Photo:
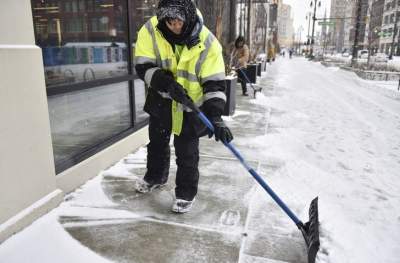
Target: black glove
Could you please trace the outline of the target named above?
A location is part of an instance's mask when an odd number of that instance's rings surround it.
[[[192,101],[190,97],[187,94],[184,88],[178,83],[174,80],[167,86],[167,90],[172,99],[186,106],[189,106]]]
[[[155,71],[151,80],[151,86],[157,90],[161,92],[168,92],[172,99],[186,106],[189,106],[192,102],[191,98],[187,95],[185,90],[184,89],[180,84],[176,82],[172,73],[172,72],[166,70],[160,69]]]
[[[225,143],[228,143],[233,140],[233,136],[230,130],[225,124],[221,117],[213,117],[211,120],[212,125],[213,123],[214,129],[215,140],[218,141],[220,140]],[[209,130],[209,134],[208,135],[210,139],[214,133]]]

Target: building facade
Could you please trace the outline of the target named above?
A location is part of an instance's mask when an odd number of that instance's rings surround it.
[[[329,28],[329,33],[331,37],[330,42],[330,46],[336,47],[334,51],[338,52],[342,52],[343,50],[345,29],[344,25],[345,21],[345,16],[346,6],[344,0],[331,0],[331,5],[330,16],[335,23],[335,25]]]
[[[375,54],[379,51],[380,43],[380,38],[382,27],[385,0],[370,0],[369,2],[368,15],[367,13],[368,19],[366,20],[367,24],[366,31],[364,41],[364,45],[367,49],[371,50],[371,54]]]
[[[294,35],[293,19],[291,13],[292,10],[290,5],[285,4],[281,3],[278,7],[278,15],[277,19],[278,31],[278,42],[281,48],[291,48],[293,45],[293,33]]]
[[[136,38],[136,33],[145,20],[154,14],[155,1],[109,0],[96,1],[92,0],[4,0],[0,12],[0,23],[7,26],[0,27],[0,68],[1,86],[0,91],[1,119],[0,134],[2,139],[0,145],[0,242],[59,204],[63,196],[96,175],[101,171],[147,142],[147,129],[148,117],[142,110],[145,98],[145,87],[135,74],[132,61]]]
[[[399,45],[399,40],[398,36],[399,34],[398,29],[399,31],[400,13],[400,1],[396,0],[384,0],[383,13],[380,36],[379,41],[379,52],[385,53],[389,55],[393,46],[393,55],[400,53],[398,49]]]

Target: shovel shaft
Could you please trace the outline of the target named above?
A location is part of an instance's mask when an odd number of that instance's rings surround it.
[[[293,221],[297,226],[304,224],[297,218],[297,217],[286,205],[268,185],[262,178],[254,169],[249,166],[245,160],[238,151],[232,144],[223,142],[224,144],[234,155],[254,178],[274,200],[284,211]],[[214,128],[212,124],[204,114],[198,110],[197,109],[198,115],[198,116],[201,120],[210,130],[214,132]]]
[[[250,85],[253,89],[255,89],[248,77],[246,73],[243,69],[239,68],[239,72],[240,70],[241,72],[245,78],[246,80]]]

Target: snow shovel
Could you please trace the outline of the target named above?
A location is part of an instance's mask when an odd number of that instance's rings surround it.
[[[256,99],[256,94],[257,92],[261,92],[262,88],[261,86],[257,85],[253,85],[249,79],[246,73],[243,69],[239,68],[239,70],[245,78],[246,82],[250,84],[250,85],[253,90],[254,99],[255,97]]]
[[[297,218],[297,217],[286,205],[257,173],[254,169],[249,166],[241,155],[232,144],[224,142],[223,143],[233,154],[241,163],[245,168],[264,189],[292,220],[296,225],[301,232],[303,236],[307,246],[308,259],[308,263],[315,263],[316,255],[319,249],[320,244],[319,237],[319,230],[318,207],[318,197],[312,200],[309,210],[309,222],[304,223]],[[199,109],[193,102],[189,102],[187,106],[195,112],[203,123],[212,131],[214,132],[214,128],[212,124],[208,119]]]

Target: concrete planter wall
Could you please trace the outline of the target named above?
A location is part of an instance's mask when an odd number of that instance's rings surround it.
[[[376,71],[368,71],[350,68],[351,67],[341,67],[342,69],[355,72],[360,78],[368,80],[385,81],[395,81],[399,80],[400,76],[400,72],[396,72]]]

